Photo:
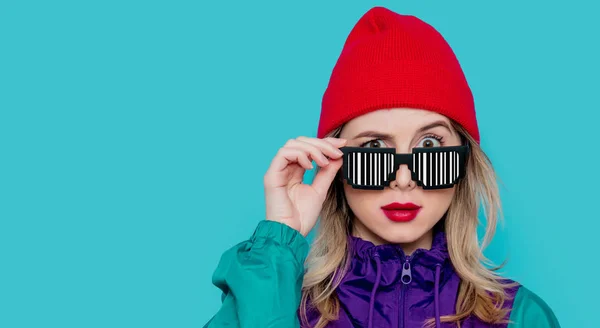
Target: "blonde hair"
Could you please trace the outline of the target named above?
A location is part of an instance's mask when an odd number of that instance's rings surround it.
[[[445,226],[450,259],[461,281],[459,288],[455,315],[441,317],[441,322],[455,322],[460,327],[460,321],[472,315],[487,323],[508,323],[505,319],[509,309],[503,308],[504,302],[510,298],[504,289],[514,287],[517,283],[505,283],[496,272],[506,264],[494,267],[492,262],[484,256],[483,251],[489,244],[495,233],[497,223],[503,220],[500,198],[497,183],[497,177],[490,160],[477,143],[464,128],[454,121],[450,120],[455,129],[470,145],[470,153],[467,160],[465,177],[457,184],[453,200],[446,214]],[[347,236],[351,233],[353,215],[345,198],[341,179],[336,178],[330,188],[324,202],[314,240],[305,265],[307,270],[304,277],[300,310],[302,326],[309,326],[307,311],[317,311],[321,314],[315,328],[324,328],[329,321],[337,320],[340,307],[335,291],[348,269],[350,259],[349,248]],[[478,213],[480,204],[485,206],[486,230],[481,246],[478,241],[477,230],[479,223]],[[327,135],[331,137],[339,137],[342,126]],[[434,326],[434,317],[425,322],[427,326]]]

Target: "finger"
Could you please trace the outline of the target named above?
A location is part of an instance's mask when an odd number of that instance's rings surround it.
[[[278,152],[274,158],[268,171],[277,172],[283,171],[286,167],[292,163],[297,163],[303,168],[308,170],[313,168],[311,161],[305,151],[291,148],[281,148]]]
[[[307,143],[319,148],[323,153],[331,158],[337,159],[343,155],[343,151],[339,150],[337,144],[341,144],[338,142],[329,140],[303,137],[299,137],[297,140]],[[335,146],[333,142],[337,142]]]
[[[330,142],[335,145],[342,146],[346,144],[348,140],[343,138],[342,138],[326,137],[328,138],[321,139]]]
[[[336,160],[332,160],[328,166],[321,168],[315,177],[313,181],[312,186],[318,194],[324,197],[327,194],[328,190],[338,171],[341,167],[343,162],[340,158]]]
[[[318,147],[308,143],[302,141],[296,140],[290,140],[284,148],[300,149],[308,153],[312,159],[320,166],[325,166],[329,164],[329,161],[323,153]]]

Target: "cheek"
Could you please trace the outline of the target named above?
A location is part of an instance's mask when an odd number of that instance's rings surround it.
[[[423,192],[423,206],[428,212],[437,217],[442,215],[446,212],[449,207],[454,195],[455,189],[454,188],[450,189],[446,189],[429,191]]]
[[[354,214],[360,217],[362,217],[369,213],[371,209],[376,207],[376,203],[377,199],[380,195],[381,191],[364,190],[355,189],[345,183],[344,188],[345,196],[349,206]]]

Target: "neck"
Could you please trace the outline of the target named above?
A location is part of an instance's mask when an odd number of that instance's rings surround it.
[[[386,240],[379,236],[363,225],[361,221],[356,219],[353,226],[352,231],[352,235],[373,243],[374,245],[393,244],[400,246],[406,255],[410,255],[416,250],[420,248],[430,250],[432,246],[433,240],[433,229],[431,229],[417,239],[403,243],[397,243]]]

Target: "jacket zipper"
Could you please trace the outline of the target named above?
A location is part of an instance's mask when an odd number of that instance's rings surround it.
[[[412,280],[411,265],[410,261],[412,256],[407,256],[403,265],[401,277],[401,281],[403,284],[401,288],[401,299],[400,320],[399,327],[404,328],[405,316],[405,297],[408,287]]]

